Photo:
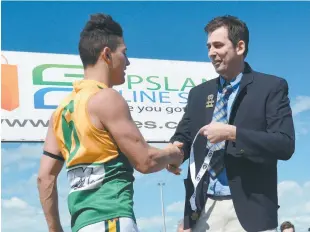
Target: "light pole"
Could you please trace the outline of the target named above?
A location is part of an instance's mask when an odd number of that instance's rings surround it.
[[[163,224],[164,228],[163,228],[164,230],[162,231],[166,232],[166,228],[165,217],[164,205],[163,194],[163,186],[166,184],[163,182],[159,182],[158,184],[160,188],[161,200],[162,210]]]

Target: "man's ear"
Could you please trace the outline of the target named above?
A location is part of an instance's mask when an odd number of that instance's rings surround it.
[[[102,51],[100,57],[108,64],[110,64],[112,62],[111,49],[109,47],[105,47]]]
[[[242,40],[240,40],[237,45],[236,50],[238,55],[243,55],[245,52],[245,42]]]

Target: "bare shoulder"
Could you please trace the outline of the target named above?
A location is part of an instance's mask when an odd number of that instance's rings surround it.
[[[101,90],[89,100],[89,107],[91,111],[96,113],[97,116],[100,116],[100,118],[105,118],[116,117],[122,114],[123,115],[129,113],[129,109],[127,103],[120,93],[116,90],[111,88],[107,88]]]
[[[106,88],[101,90],[95,95],[95,99],[99,101],[106,101],[104,102],[111,100],[113,100],[124,99],[118,91],[112,88]]]
[[[54,113],[56,112],[53,112],[51,116],[49,121],[49,125],[46,136],[43,148],[48,152],[58,155],[60,152],[59,146],[58,145],[56,136],[54,132]]]

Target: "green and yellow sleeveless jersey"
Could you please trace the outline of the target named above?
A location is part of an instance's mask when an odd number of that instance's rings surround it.
[[[73,83],[73,90],[68,97],[63,100],[54,113],[53,122],[55,134],[62,154],[66,163],[67,175],[70,186],[70,192],[68,198],[68,205],[71,216],[71,227],[74,232],[87,225],[101,221],[119,217],[128,217],[135,220],[133,209],[133,169],[128,160],[121,152],[108,131],[96,128],[91,122],[87,107],[87,103],[92,96],[106,87],[103,83],[92,80],[81,80]]]

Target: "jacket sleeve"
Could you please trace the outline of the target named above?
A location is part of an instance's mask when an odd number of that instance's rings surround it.
[[[175,132],[173,136],[171,137],[170,142],[173,143],[174,141],[178,141],[183,143],[184,159],[184,161],[188,159],[190,154],[190,151],[192,143],[192,139],[190,131],[190,118],[189,107],[191,99],[192,93],[192,91],[190,91],[189,94],[187,104],[185,108],[185,111],[180,122],[179,122]]]
[[[190,204],[190,198],[194,191],[193,190],[193,184],[190,178],[190,173],[188,173],[188,178],[184,180],[185,190],[185,198],[184,215],[184,221],[183,230],[192,228],[193,224],[193,221],[191,217],[193,211],[192,210]]]
[[[264,158],[268,158],[280,160],[286,160],[290,159],[295,149],[295,134],[290,103],[288,96],[288,84],[284,79],[280,79],[278,85],[269,95],[266,102],[266,122],[267,124],[266,131],[255,131],[240,127],[237,127],[236,132],[236,141],[235,143],[236,149],[228,149],[228,153],[235,155],[239,155],[254,160],[264,160]]]

